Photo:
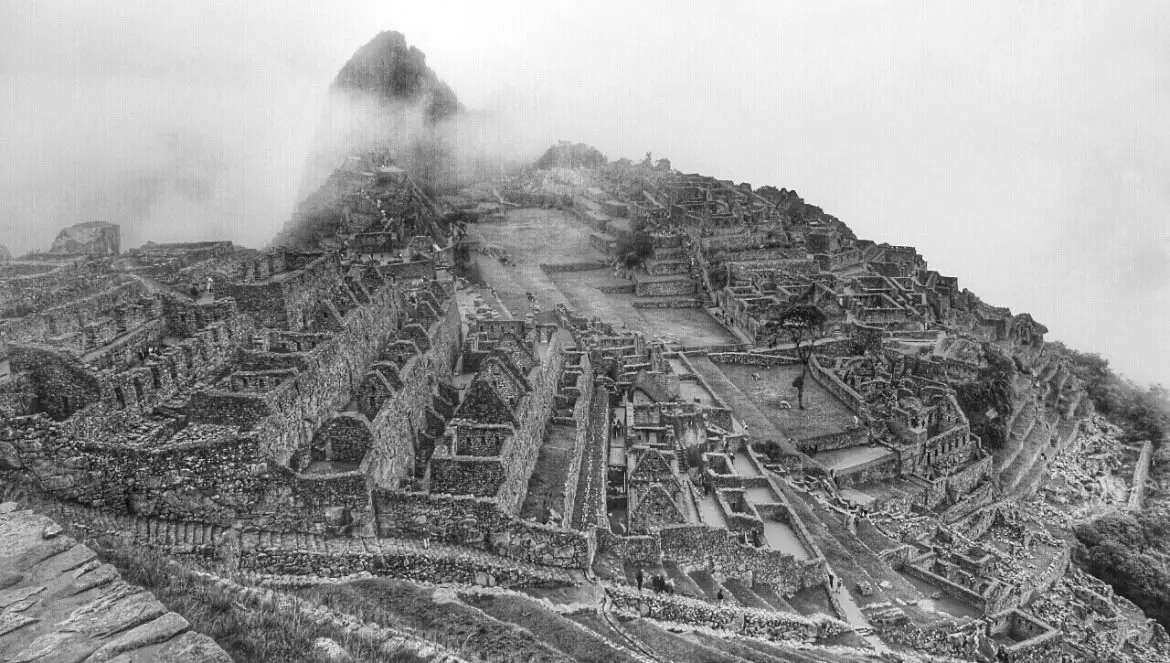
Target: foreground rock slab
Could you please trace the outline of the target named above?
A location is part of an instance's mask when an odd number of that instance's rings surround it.
[[[15,663],[46,661],[77,663],[121,662],[192,663],[230,663],[231,659],[210,637],[190,631],[190,624],[181,616],[170,611],[149,592],[123,581],[115,568],[100,562],[92,550],[63,534],[60,527],[50,519],[7,503],[0,506],[0,660]]]

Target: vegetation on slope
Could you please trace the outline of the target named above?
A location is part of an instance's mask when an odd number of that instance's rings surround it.
[[[1016,369],[1012,360],[989,344],[983,346],[984,361],[976,379],[955,385],[957,401],[969,420],[972,432],[979,436],[990,449],[1000,449],[1006,441],[1008,432],[1006,426],[1014,407],[1012,381]]]
[[[567,662],[573,660],[524,629],[495,619],[459,601],[453,595],[444,601],[437,598],[435,589],[397,580],[379,578],[342,584],[326,584],[295,591],[296,595],[326,606],[358,616],[364,620],[415,633],[428,640],[442,644],[467,658],[483,660]]]
[[[247,598],[187,573],[178,573],[165,556],[147,548],[129,546],[119,541],[104,541],[100,543],[88,542],[103,560],[116,566],[127,582],[144,587],[170,610],[179,614],[189,621],[193,629],[211,637],[235,660],[253,663],[323,663],[333,659],[313,649],[314,642],[320,638],[331,638],[356,660],[378,663],[422,663],[423,659],[406,650],[388,654],[381,650],[382,643],[369,641],[354,637],[337,628],[308,621],[298,612],[289,613]]]
[[[605,165],[608,159],[594,147],[581,143],[574,144],[566,141],[562,141],[548,149],[535,163],[536,168],[540,169],[563,168],[593,168]]]
[[[1170,442],[1170,395],[1162,385],[1143,387],[1115,373],[1104,358],[1097,354],[1077,352],[1055,342],[1056,347],[1072,361],[1072,371],[1082,382],[1096,410],[1123,430],[1122,441],[1130,444],[1150,440],[1156,449],[1150,472],[1151,481],[1144,510],[1133,515],[1113,513],[1076,527],[1076,536],[1085,549],[1082,558],[1090,573],[1111,585],[1116,592],[1132,601],[1164,626],[1170,629]]]

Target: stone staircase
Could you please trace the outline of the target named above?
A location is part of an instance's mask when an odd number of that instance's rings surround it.
[[[697,586],[701,587],[706,601],[717,603],[719,593],[721,590],[724,598],[724,605],[729,605],[736,606],[743,605],[727,587],[717,581],[709,571],[703,570],[695,570],[687,574]]]
[[[746,607],[756,608],[764,610],[773,610],[774,608],[751,588],[744,583],[736,579],[730,579],[724,583],[724,587],[737,602]]]

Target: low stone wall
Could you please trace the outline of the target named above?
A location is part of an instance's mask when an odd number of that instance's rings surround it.
[[[939,514],[939,519],[945,523],[952,523],[965,518],[979,510],[991,504],[995,498],[995,486],[989,482],[972,492],[966,493],[964,498]]]
[[[456,545],[462,545],[488,550],[503,557],[548,566],[577,569],[586,569],[591,561],[593,543],[589,533],[526,521],[502,511],[495,500],[464,496],[453,496],[398,492],[376,489],[372,492],[377,530],[381,536],[436,540]]]
[[[644,301],[636,300],[631,303],[634,308],[653,309],[661,309],[665,308],[674,309],[693,309],[704,308],[703,302],[697,299],[682,298],[680,299],[649,301]]]
[[[810,375],[823,387],[847,405],[855,414],[862,415],[864,411],[864,399],[855,391],[844,383],[832,372],[822,367],[815,354],[809,361]]]
[[[922,567],[908,562],[902,566],[901,571],[906,574],[935,586],[944,594],[962,601],[971,605],[982,612],[988,607],[985,597],[970,589],[957,584]]]
[[[539,264],[541,270],[548,274],[571,272],[600,270],[610,268],[609,263],[599,261],[585,262],[554,264]]]
[[[833,637],[853,630],[847,623],[826,616],[806,617],[796,614],[733,606],[720,606],[687,597],[649,592],[639,592],[630,588],[615,586],[606,588],[607,596],[617,610],[631,614],[674,623],[733,630],[743,635],[775,640],[801,640]]]
[[[708,354],[709,359],[715,363],[726,364],[752,365],[768,367],[797,365],[801,362],[798,359],[781,355],[750,352],[716,352]]]
[[[854,485],[865,484],[888,479],[898,475],[900,470],[900,460],[895,453],[894,455],[879,458],[835,472],[835,478],[839,487],[846,487]]]
[[[632,564],[643,566],[652,566],[660,564],[662,560],[661,541],[655,535],[644,535],[622,536],[614,534],[605,528],[595,528],[594,533],[597,540],[597,550],[599,554],[606,553]]]
[[[435,275],[435,265],[433,260],[414,260],[416,261],[390,263],[379,266],[378,270],[385,277],[405,281],[413,279],[433,279]]]
[[[638,281],[635,285],[635,291],[638,296],[690,296],[695,294],[695,282],[689,278],[678,278],[678,279],[659,281]]]
[[[635,290],[635,285],[632,283],[629,284],[606,286],[598,286],[597,289],[605,294],[634,294]]]
[[[796,448],[805,453],[811,453],[858,446],[865,444],[869,441],[869,429],[864,426],[857,426],[842,431],[809,438],[795,440]]]
[[[1061,550],[1042,571],[1021,588],[1019,605],[1027,604],[1035,597],[1045,592],[1066,575],[1071,561],[1071,546],[1061,541]]]

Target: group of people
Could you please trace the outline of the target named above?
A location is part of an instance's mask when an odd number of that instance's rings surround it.
[[[650,586],[655,592],[673,595],[676,590],[674,580],[662,574],[655,574],[650,579]],[[643,589],[646,579],[645,570],[640,567],[636,573],[635,578],[639,592]]]
[[[159,346],[153,344],[140,349],[136,353],[140,361],[147,361],[148,359],[152,360],[160,358],[161,354],[161,350]]]
[[[213,280],[211,276],[207,276],[206,285],[203,289],[197,282],[192,282],[189,289],[190,296],[194,299],[199,299],[203,293],[210,295],[212,291],[213,284]]]

